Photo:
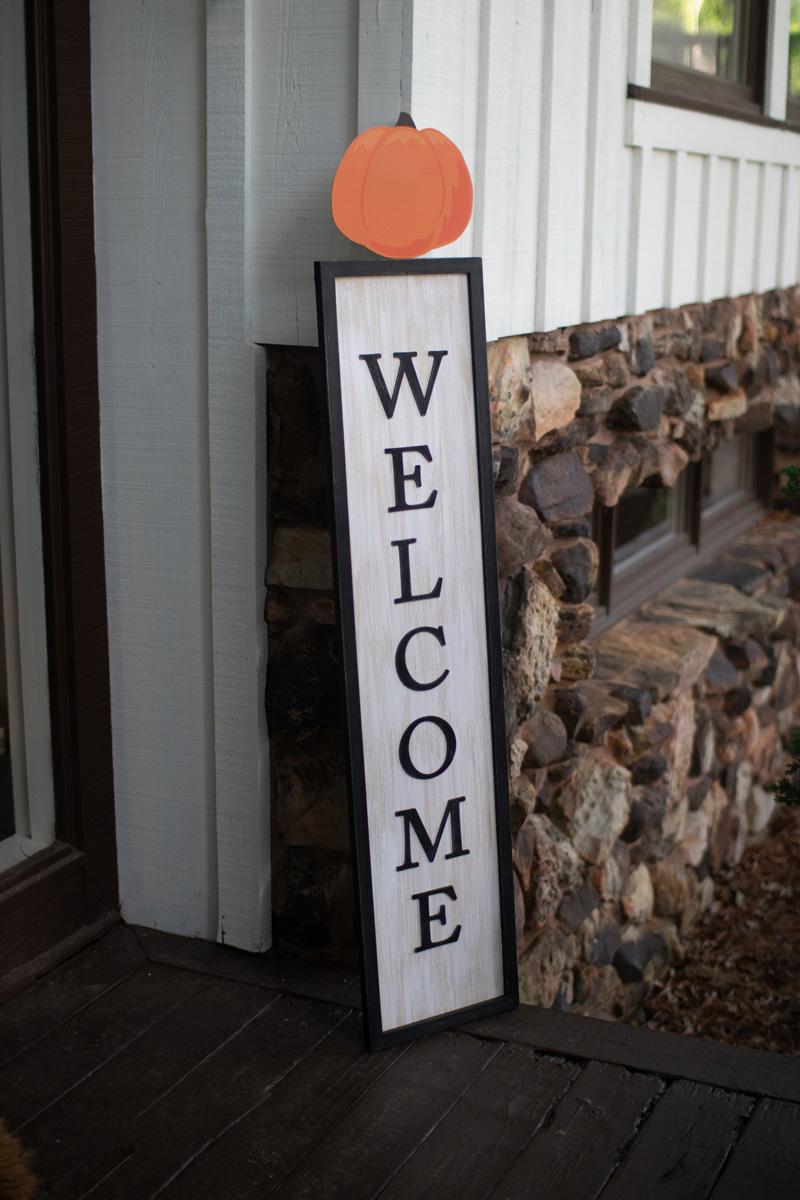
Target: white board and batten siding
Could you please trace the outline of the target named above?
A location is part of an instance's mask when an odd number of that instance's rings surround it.
[[[237,0],[144,0],[136,4],[91,0],[92,72],[99,379],[116,818],[121,909],[128,922],[259,950],[269,945],[269,812],[264,694],[265,666],[264,604],[266,456],[263,350],[247,338],[245,317],[247,64],[249,9]]]
[[[253,5],[251,64],[252,130],[249,328],[254,341],[315,345],[317,338],[311,260],[363,255],[336,232],[330,217],[329,188],[337,164],[350,139],[369,125],[394,123],[401,108],[410,111],[418,127],[436,126],[456,142],[466,157],[475,185],[475,216],[462,237],[433,255],[477,255],[483,257],[489,339],[785,285],[800,280],[800,134],[626,98],[627,84],[649,84],[653,0],[326,0],[271,0]],[[768,114],[781,118],[785,111],[787,0],[771,5],[767,90]]]
[[[263,714],[265,644],[263,628],[265,449],[262,345],[317,343],[312,261],[369,257],[337,232],[330,216],[329,188],[341,155],[358,131],[410,111],[419,127],[437,126],[462,149],[475,181],[475,216],[461,238],[435,255],[477,255],[483,258],[489,339],[792,283],[800,279],[800,134],[627,100],[627,83],[648,83],[653,0],[171,0],[91,0],[101,422],[118,849],[123,912],[132,921],[259,949],[269,941],[267,740]],[[778,120],[784,113],[789,0],[772,4],[766,106]]]

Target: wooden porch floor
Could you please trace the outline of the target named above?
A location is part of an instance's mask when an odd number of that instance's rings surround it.
[[[119,926],[0,1008],[0,1114],[31,1150],[47,1197],[242,1199],[253,1197],[366,1198],[528,1198],[539,1200],[693,1200],[706,1197],[779,1200],[800,1195],[800,1061],[531,1008],[370,1056],[362,1048],[357,980],[353,975]]]

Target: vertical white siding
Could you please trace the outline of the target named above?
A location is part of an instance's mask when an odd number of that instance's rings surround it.
[[[626,142],[636,153],[634,179],[641,175],[639,188],[634,188],[632,228],[645,228],[648,236],[639,245],[663,237],[665,269],[662,273],[642,249],[630,258],[630,308],[635,309],[703,300],[795,283],[800,279],[798,259],[798,230],[800,199],[796,175],[800,156],[800,134],[677,109],[629,100]],[[665,192],[665,163],[669,163],[668,185]],[[690,262],[694,254],[697,264],[694,273]]]
[[[246,10],[238,0],[148,0],[135,4],[92,0],[92,74],[100,405],[113,741],[120,893],[125,919],[174,932],[224,940],[251,950],[264,949],[269,941],[269,829],[264,705],[265,371],[261,351],[246,342],[246,262],[250,247],[247,222]]]
[[[412,38],[413,54],[410,99],[412,117],[419,128],[436,126],[460,147],[475,182],[483,174],[478,158],[478,133],[481,84],[481,62],[482,8],[488,12],[490,0],[459,0],[457,20],[451,6],[439,0],[414,0]],[[475,223],[473,219],[462,236],[448,247],[433,252],[432,257],[446,255],[470,255],[477,252],[474,242]],[[476,212],[483,207],[482,191],[476,187]],[[394,124],[396,114],[386,114],[385,123]]]
[[[700,155],[678,153],[673,156],[672,169],[673,186],[669,196],[671,228],[666,248],[666,269],[669,281],[668,291],[669,303],[676,306],[696,300],[698,296],[698,265],[702,232],[703,173],[704,161]]]
[[[785,167],[785,208],[784,231],[779,268],[779,284],[785,286],[796,280],[800,274],[798,259],[800,252],[800,169],[793,167]]]
[[[92,7],[93,110],[101,437],[119,873],[123,915],[130,921],[214,939],[217,928],[216,839],[213,794],[213,756],[208,457],[205,201],[205,4],[200,0],[149,0],[133,6],[110,0],[94,0]]]
[[[214,763],[218,902],[217,935],[220,940],[252,950],[266,950],[270,941],[270,820],[266,718],[264,702],[266,675],[266,632],[263,609],[266,561],[266,365],[263,350],[246,342],[247,304],[245,263],[248,249],[248,224],[246,180],[250,115],[247,100],[246,79],[250,7],[237,0],[215,0],[207,8],[206,97],[207,144],[206,193],[210,535],[213,666]]]
[[[327,194],[338,160],[359,127],[395,121],[398,107],[408,107],[419,126],[436,125],[460,146],[474,176],[474,220],[459,241],[433,254],[481,254],[485,263],[487,332],[490,338],[773,286],[798,280],[796,167],[800,165],[800,135],[627,98],[628,82],[649,85],[653,0],[333,0],[322,7],[311,0],[268,0],[254,7],[254,117],[252,279],[254,336],[264,341],[314,341],[315,324],[310,265],[315,257],[362,255],[334,232]],[[780,109],[788,6],[781,0],[772,8],[769,95],[770,112]]]
[[[780,276],[779,264],[780,260],[779,254],[782,232],[783,177],[785,168],[776,164],[766,163],[761,165],[760,184],[760,206],[758,235],[759,239],[756,248],[755,263],[756,275],[754,287],[760,291],[775,285]]]
[[[640,232],[638,257],[633,267],[636,284],[634,307],[638,311],[656,307],[667,302],[667,239],[670,226],[670,207],[672,155],[661,151],[653,151],[644,161],[640,193],[637,197]]]
[[[633,161],[631,152],[619,153],[625,126],[625,89],[619,86],[619,78],[624,78],[628,52],[627,6],[615,0],[594,0],[592,7],[591,58],[589,82],[586,205],[584,216],[584,268],[581,313],[581,320],[594,322],[625,307],[628,257],[631,243],[630,208]],[[616,169],[610,171],[608,163],[616,163]]]
[[[248,88],[252,117],[249,145],[249,257],[250,328],[253,340],[289,344],[316,344],[317,332],[313,274],[313,259],[356,258],[358,251],[335,229],[330,212],[330,188],[341,154],[357,132],[358,76],[358,4],[351,0],[258,0],[251,4],[249,81]],[[397,42],[394,22],[389,22],[376,32],[371,53],[379,54],[383,35],[394,49]],[[394,123],[396,113],[385,118]]]
[[[542,6],[523,0],[496,0],[484,6],[482,95],[479,126],[480,202],[474,218],[474,250],[483,256],[486,307],[493,312],[503,309],[512,323],[520,329],[529,317],[534,298],[537,263],[539,192],[539,157],[536,151],[540,139],[542,101],[541,90],[531,78],[531,59],[541,54],[543,27]],[[528,198],[524,206],[519,203],[520,194]]]
[[[749,161],[740,161],[735,181],[736,191],[736,216],[732,252],[732,268],[730,284],[730,292],[735,295],[751,291],[755,282],[755,259],[757,240],[757,226],[759,211],[759,196],[760,164]]]
[[[534,321],[530,328],[548,329],[567,323],[582,286],[584,242],[583,236],[588,123],[588,81],[590,62],[591,0],[548,0],[545,6],[545,31],[542,44],[542,75],[543,99],[540,162],[540,198],[538,264]]]

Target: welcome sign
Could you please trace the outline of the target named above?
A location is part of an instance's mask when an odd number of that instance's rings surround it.
[[[345,681],[351,809],[362,939],[362,971],[368,1044],[374,1048],[509,1008],[517,1002],[517,988],[488,407],[480,260],[455,260],[316,264],[317,292],[328,399],[335,558]]]

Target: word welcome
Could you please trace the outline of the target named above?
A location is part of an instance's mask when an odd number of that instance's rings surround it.
[[[456,733],[447,718],[434,712],[414,719],[400,735],[397,751],[401,768],[411,780],[426,782],[444,775],[456,759],[458,744]],[[450,845],[444,861],[469,855],[470,851],[463,843],[461,816],[466,796],[447,798],[435,835],[428,830],[416,806],[406,807],[393,814],[402,822],[403,860],[395,867],[398,872],[419,868],[421,853],[433,864],[444,842]],[[385,447],[394,503],[387,510],[390,514],[434,509],[439,493],[422,474],[434,461],[428,444]],[[415,367],[416,351],[397,351],[392,356],[399,361],[391,393],[380,365],[381,354],[359,354],[359,358],[365,363],[386,418],[392,421],[405,379],[421,419],[426,416],[446,350],[430,350],[427,355],[432,361],[424,391]],[[459,899],[451,883],[439,887],[409,894],[418,907],[419,941],[414,953],[420,953],[457,942],[463,929],[460,923],[453,926],[446,902]],[[408,652],[414,639],[427,638],[444,650],[448,643],[443,625],[412,625],[400,638],[394,656],[394,669],[401,686],[415,692],[435,692],[451,673],[445,665],[433,679],[417,679],[408,666]],[[442,597],[443,577],[434,580],[420,580],[415,573],[412,548],[419,542],[414,536],[390,541],[397,554],[398,584],[394,605],[407,605]],[[425,770],[415,762],[413,748],[415,731],[430,725],[441,735],[441,761],[431,769]],[[444,841],[449,830],[449,844]]]

